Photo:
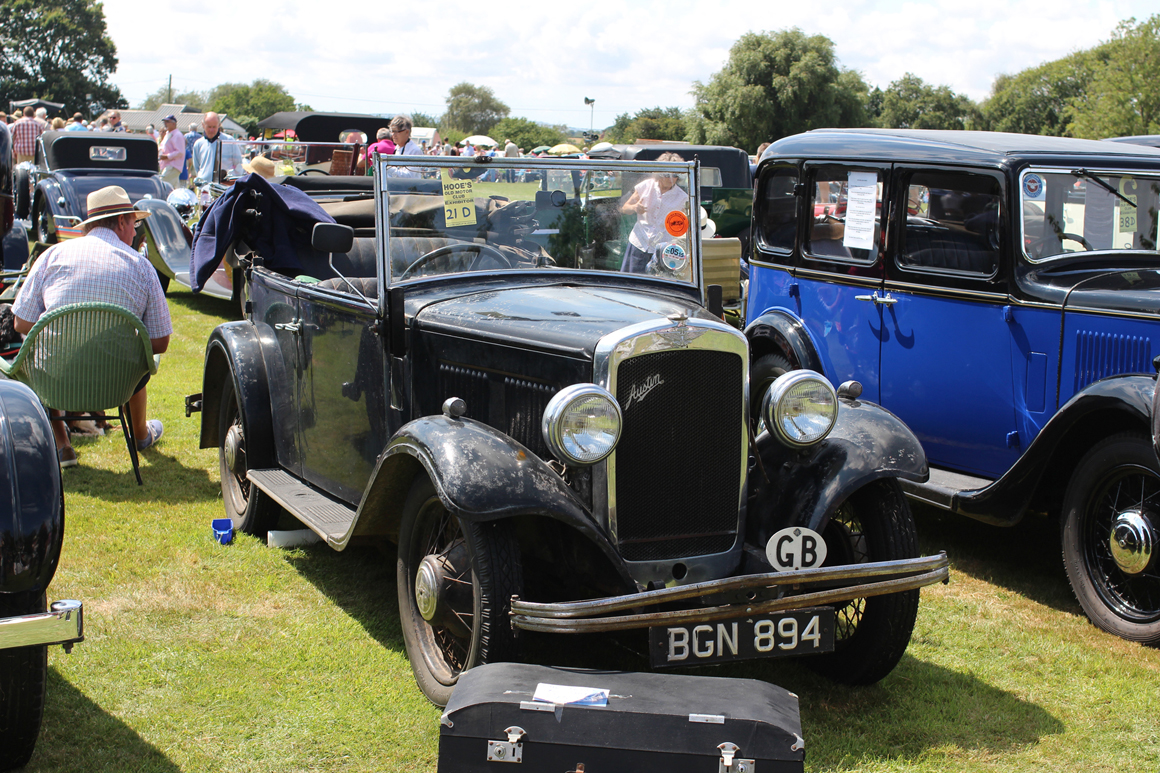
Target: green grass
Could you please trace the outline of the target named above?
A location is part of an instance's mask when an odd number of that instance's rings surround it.
[[[435,771],[439,712],[426,703],[414,686],[398,626],[392,549],[353,548],[338,554],[322,546],[278,551],[244,535],[225,548],[211,540],[210,520],[221,515],[216,451],[197,449],[199,420],[183,415],[184,395],[201,390],[201,364],[207,334],[234,311],[227,303],[175,291],[170,297],[176,332],[159,374],[150,384],[150,414],[165,422],[165,438],[142,458],[143,488],[136,485],[120,434],[80,444],[80,467],[65,471],[67,522],[64,554],[49,596],[84,601],[87,639],[70,653],[50,649],[50,680],[44,728],[29,771]],[[900,666],[880,685],[856,690],[827,684],[795,661],[743,663],[701,673],[768,679],[800,695],[809,771],[1139,771],[1160,770],[1160,651],[1120,641],[1089,626],[1071,597],[1058,556],[1055,525],[1035,519],[1006,532],[926,510],[917,513],[924,552],[946,549],[952,558],[952,582],[924,590],[914,639]],[[540,660],[644,668],[639,638],[571,640],[544,638],[530,646]]]

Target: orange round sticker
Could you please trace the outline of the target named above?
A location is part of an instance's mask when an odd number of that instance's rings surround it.
[[[688,216],[682,211],[675,210],[669,212],[665,218],[665,223],[666,231],[671,235],[675,237],[680,237],[685,235],[688,229]]]

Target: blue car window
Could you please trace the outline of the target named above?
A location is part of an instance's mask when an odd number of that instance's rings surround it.
[[[795,166],[782,166],[764,174],[760,186],[763,203],[759,208],[761,214],[757,222],[758,238],[762,249],[785,254],[791,253],[795,245],[797,230],[797,199],[795,192],[798,181],[798,172]]]
[[[972,274],[987,277],[994,275],[998,268],[1001,206],[1001,186],[996,178],[985,175],[939,171],[917,173],[911,176],[907,187],[906,218],[903,241],[896,259],[900,267],[940,273]]]
[[[813,177],[812,218],[806,252],[808,256],[839,263],[871,264],[877,261],[881,242],[883,188],[881,172],[827,165],[818,169]],[[852,200],[851,189],[866,175],[871,175],[871,182],[878,181],[874,192],[873,233],[868,247],[856,246],[864,241],[854,238],[853,220],[848,220]]]

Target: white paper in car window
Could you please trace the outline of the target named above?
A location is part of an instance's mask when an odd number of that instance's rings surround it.
[[[874,241],[877,188],[877,174],[873,172],[856,172],[850,171],[848,175],[847,205],[843,243],[845,247],[855,249],[873,249]]]

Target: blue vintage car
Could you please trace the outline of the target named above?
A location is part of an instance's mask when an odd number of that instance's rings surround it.
[[[993,133],[874,130],[820,130],[779,140],[761,158],[755,195],[753,268],[747,316],[754,395],[786,369],[809,368],[825,374],[835,385],[854,378],[863,385],[862,395],[901,417],[919,437],[932,468],[928,482],[902,481],[910,497],[996,525],[1010,527],[1030,511],[1056,516],[1068,577],[1081,606],[1095,625],[1127,639],[1160,644],[1160,561],[1154,555],[1160,531],[1160,469],[1150,436],[1155,377],[1153,336],[1160,338],[1160,253],[1157,241],[1157,213],[1160,208],[1160,151],[1139,145]]]

